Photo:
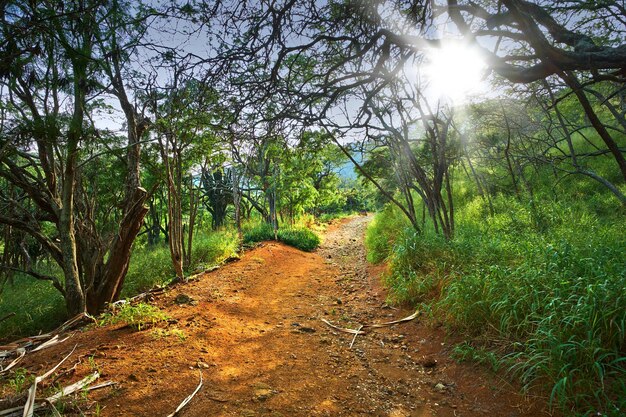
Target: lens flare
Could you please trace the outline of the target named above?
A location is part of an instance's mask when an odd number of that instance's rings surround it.
[[[478,52],[470,47],[459,43],[443,43],[440,48],[431,48],[426,54],[426,59],[419,70],[427,84],[426,93],[439,99],[449,99],[456,103],[463,102],[468,96],[481,90],[483,74],[486,66]]]

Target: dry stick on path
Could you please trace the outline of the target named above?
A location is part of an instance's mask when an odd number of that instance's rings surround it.
[[[193,392],[181,402],[174,412],[168,415],[167,417],[173,417],[175,416],[188,404],[201,388],[203,384],[202,372],[200,372],[200,380],[199,384]]]
[[[17,349],[18,355],[6,368],[0,369],[0,375],[6,372],[12,368],[19,362],[22,360],[25,355],[27,350],[19,348]]]
[[[391,326],[397,324],[404,323],[415,319],[419,315],[419,311],[416,311],[415,313],[407,317],[398,320],[387,322],[382,323],[366,324],[362,325],[357,329],[352,329],[339,327],[331,323],[325,319],[320,320],[330,327],[338,331],[355,335],[350,345],[350,349],[355,341],[357,335],[367,333],[361,329],[368,328],[379,328]]]
[[[33,385],[29,388],[27,401],[24,407],[23,417],[32,417],[35,409],[35,398],[36,394],[37,384],[42,381],[56,371],[72,354],[76,350],[77,345],[75,345],[71,352],[66,356],[55,366],[47,372],[41,376],[36,377]]]
[[[357,333],[355,333],[353,338],[351,342],[349,347],[350,349],[352,348],[359,333],[358,332],[359,331],[363,328],[363,325],[361,325],[357,330]]]

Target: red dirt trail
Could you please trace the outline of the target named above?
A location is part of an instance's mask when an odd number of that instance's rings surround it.
[[[410,322],[370,331],[357,337],[350,349],[353,335],[337,332],[320,321],[325,319],[341,327],[357,328],[360,324],[384,322],[409,316],[413,310],[391,308],[385,304],[385,292],[379,283],[381,269],[367,266],[363,241],[364,230],[371,217],[354,217],[332,225],[325,234],[323,246],[314,253],[306,253],[278,243],[266,243],[245,253],[240,260],[226,265],[187,284],[178,285],[155,297],[154,303],[171,317],[168,322],[140,331],[119,325],[93,328],[79,332],[60,345],[29,354],[21,365],[37,375],[51,368],[77,344],[76,351],[58,373],[78,365],[55,381],[64,386],[82,378],[97,368],[102,374],[100,380],[114,380],[118,385],[89,393],[90,404],[80,410],[86,415],[96,415],[95,401],[102,416],[167,416],[198,385],[200,371],[204,379],[204,386],[179,415],[184,416],[387,416],[391,417],[474,416],[532,417],[550,415],[545,409],[545,401],[525,398],[502,377],[470,364],[458,364],[449,357],[453,339],[447,338],[444,331],[425,324],[420,317]],[[173,301],[181,293],[196,301],[180,305]]]

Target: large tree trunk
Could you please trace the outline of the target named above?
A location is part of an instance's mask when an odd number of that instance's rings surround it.
[[[86,307],[85,296],[79,273],[76,245],[74,221],[74,198],[76,179],[76,168],[78,153],[78,145],[82,136],[85,105],[86,62],[84,57],[75,57],[73,61],[74,77],[74,108],[67,139],[67,156],[61,194],[61,207],[59,215],[58,228],[60,243],[63,259],[63,268],[65,280],[65,299],[67,309],[71,316],[84,312]]]
[[[119,226],[119,231],[111,245],[108,259],[100,270],[100,276],[96,277],[93,288],[87,295],[87,311],[93,315],[102,312],[107,304],[114,302],[119,298],[130,262],[133,243],[139,232],[148,209],[145,205],[147,194],[145,189],[138,187],[125,210],[125,214]]]

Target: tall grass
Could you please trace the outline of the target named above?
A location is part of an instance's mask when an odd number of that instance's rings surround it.
[[[36,334],[40,331],[52,330],[65,320],[67,313],[62,295],[52,285],[49,281],[38,281],[29,276],[17,274],[12,283],[5,284],[0,294],[0,318],[15,312],[15,316],[0,322],[0,340],[14,339],[20,336]]]
[[[368,248],[373,260],[389,258],[391,272],[387,279],[393,299],[401,302],[426,303],[434,314],[452,329],[484,341],[498,354],[501,362],[527,386],[543,386],[554,405],[570,412],[622,415],[626,409],[626,233],[626,222],[622,214],[607,216],[600,207],[599,214],[585,206],[589,201],[574,202],[550,201],[525,205],[510,197],[498,197],[495,202],[497,215],[485,218],[486,208],[481,200],[470,201],[457,213],[458,227],[455,239],[448,242],[428,231],[421,235],[397,224],[387,210],[378,215],[368,231]],[[378,243],[392,236],[393,250]]]

